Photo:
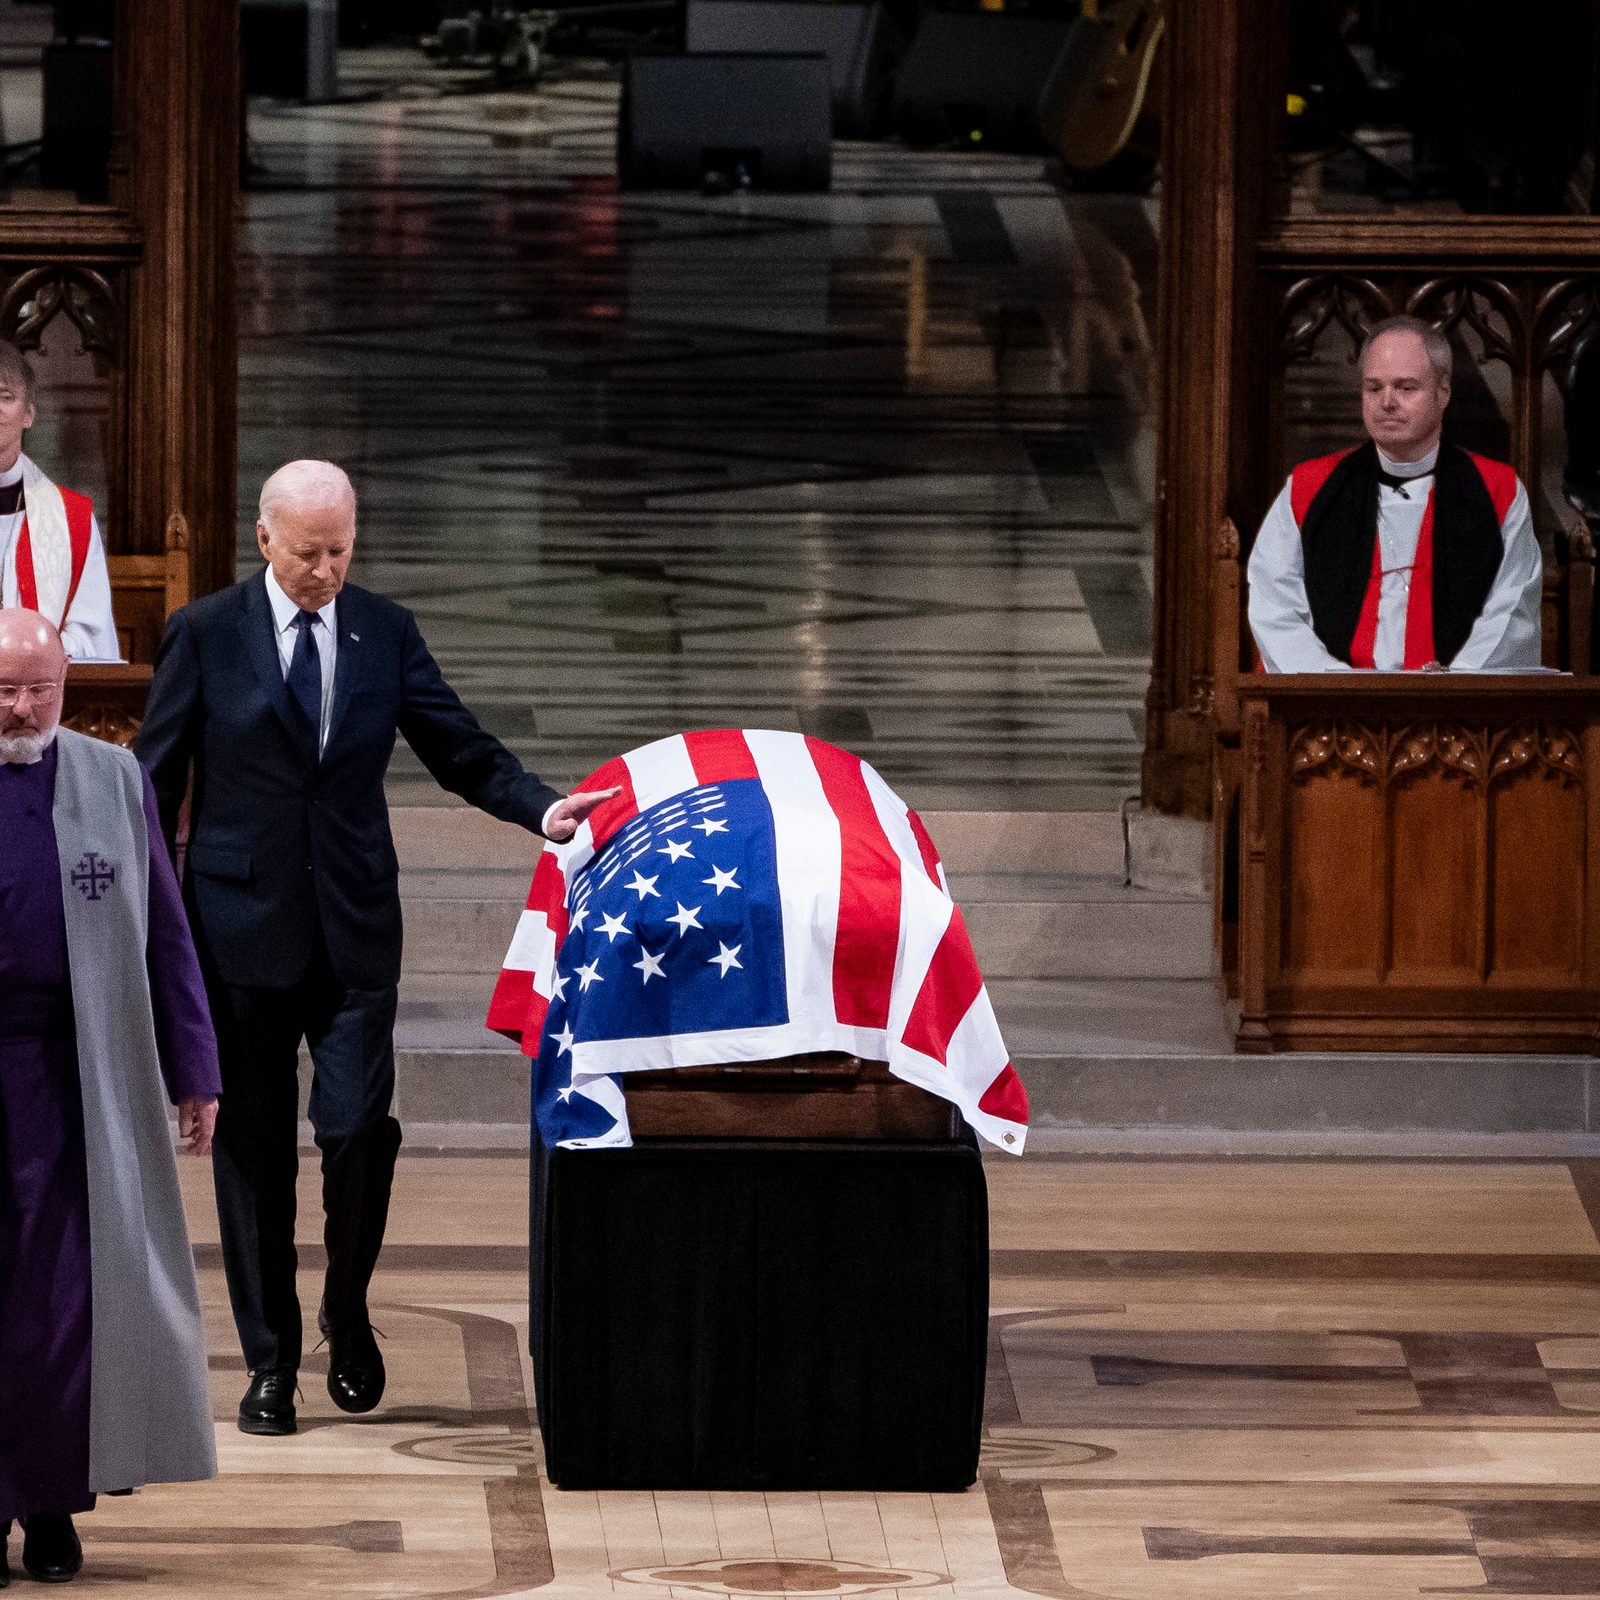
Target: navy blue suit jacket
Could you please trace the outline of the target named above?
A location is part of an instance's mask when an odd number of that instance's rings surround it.
[[[327,743],[319,762],[298,733],[279,658],[264,573],[174,612],[166,628],[135,752],[150,772],[170,844],[193,767],[185,891],[202,959],[214,975],[230,985],[286,987],[305,974],[319,923],[337,976],[349,988],[383,988],[398,982],[403,939],[397,867],[383,782],[398,732],[442,786],[497,817],[538,832],[545,809],[558,797],[479,724],[444,679],[407,608],[347,583],[339,595],[333,700]]]

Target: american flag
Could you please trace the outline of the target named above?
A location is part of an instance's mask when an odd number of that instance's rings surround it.
[[[887,1062],[892,1073],[954,1103],[983,1139],[1020,1154],[1026,1137],[1028,1100],[1006,1052],[960,910],[953,903],[935,847],[921,821],[866,762],[821,741],[782,731],[723,730],[673,735],[606,763],[579,786],[585,790],[618,788],[565,845],[545,844],[486,1019],[534,1058],[533,1113],[544,1142],[577,1149],[631,1143],[619,1073],[773,1059],[804,1052],[839,1051]]]

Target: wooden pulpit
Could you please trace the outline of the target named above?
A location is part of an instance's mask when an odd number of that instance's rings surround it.
[[[1259,676],[1242,682],[1239,932],[1241,1051],[1596,1052],[1600,1044],[1600,679],[1559,675],[1332,674]]]

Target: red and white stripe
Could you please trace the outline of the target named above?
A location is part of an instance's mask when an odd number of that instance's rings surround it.
[[[981,1137],[1020,1154],[1029,1117],[1026,1094],[1008,1058],[960,911],[952,902],[937,851],[921,821],[865,761],[819,741],[787,732],[723,730],[671,736],[606,763],[579,786],[587,790],[617,786],[621,792],[595,812],[567,845],[545,845],[493,996],[486,1025],[519,1040],[527,1056],[538,1056],[557,953],[568,929],[567,884],[634,815],[697,785],[759,777],[773,811],[783,921],[790,1021],[782,1026],[659,1039],[583,1042],[573,1047],[574,1083],[633,1069],[773,1058],[804,1051],[837,1050],[887,1062],[892,1073],[955,1103]]]

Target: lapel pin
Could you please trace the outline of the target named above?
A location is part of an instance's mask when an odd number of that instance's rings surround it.
[[[352,632],[349,636],[352,642],[360,642],[360,637],[358,633]]]

